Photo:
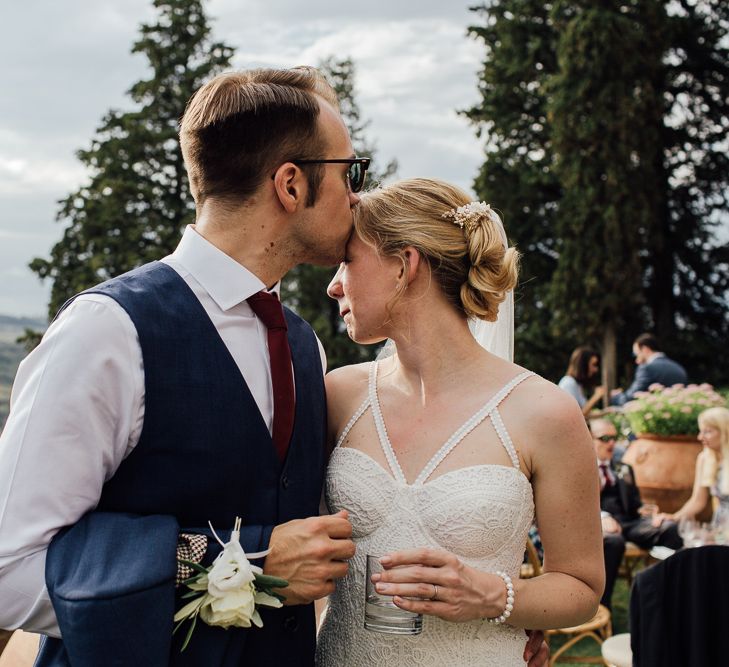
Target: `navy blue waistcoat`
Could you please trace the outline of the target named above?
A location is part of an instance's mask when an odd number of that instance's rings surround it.
[[[242,517],[241,543],[248,553],[266,548],[274,525],[317,514],[325,469],[326,402],[318,343],[309,325],[286,308],[286,318],[294,368],[296,403],[294,428],[286,460],[282,465],[275,454],[270,434],[254,400],[231,355],[195,295],[180,276],[164,263],[154,262],[93,288],[86,293],[102,293],[116,300],[129,315],[138,332],[144,366],[145,390],[145,420],[138,444],[103,488],[97,511],[111,515],[174,516],[181,530],[203,528],[210,520],[216,529],[230,529],[236,516]],[[313,605],[262,611],[264,628],[222,630],[199,623],[188,648],[180,654],[183,631],[172,640],[168,664],[181,667],[238,667],[242,665],[313,665],[315,635]],[[64,638],[85,629],[63,619],[79,617],[77,600],[73,612],[63,611],[64,601],[53,597],[59,583],[79,563],[70,561],[76,545],[61,533],[58,546],[49,548],[46,577]],[[60,640],[46,640],[37,665],[45,667],[71,664]],[[92,658],[81,667],[96,665],[128,665],[124,660],[116,661],[113,652]],[[134,619],[124,619],[131,631],[130,643],[145,635],[134,632]],[[133,667],[147,664],[137,650]],[[64,584],[66,591],[85,584]]]

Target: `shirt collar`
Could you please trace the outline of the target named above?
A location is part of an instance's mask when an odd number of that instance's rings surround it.
[[[179,244],[172,254],[172,258],[185,268],[195,280],[199,283],[222,310],[226,311],[241,303],[254,294],[263,290],[268,291],[266,285],[254,274],[207,240],[196,231],[193,225],[188,225]],[[270,291],[280,298],[280,281]]]
[[[665,353],[661,352],[655,352],[649,356],[646,362],[646,363],[650,363],[657,359],[665,356]]]

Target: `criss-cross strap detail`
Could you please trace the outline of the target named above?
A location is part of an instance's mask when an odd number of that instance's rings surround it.
[[[376,387],[377,379],[378,361],[371,362],[369,377],[369,401],[371,405],[376,428],[381,447],[393,475],[397,481],[407,485],[407,480],[399,464],[389,439],[382,414]]]
[[[341,433],[337,441],[335,448],[340,446],[343,442],[348,434],[354,426],[370,405],[370,398],[369,393],[360,406],[350,419]]]
[[[494,407],[490,414],[491,421],[498,436],[511,459],[513,466],[518,469],[520,468],[518,456],[512,441],[499,412],[498,407]]]
[[[423,484],[433,473],[440,464],[462,440],[488,417],[490,417],[495,429],[511,460],[515,467],[519,469],[519,462],[512,442],[497,410],[498,405],[522,382],[534,374],[529,371],[525,371],[511,380],[489,400],[487,404],[460,427],[431,459],[415,480],[415,484]]]
[[[495,431],[507,452],[515,468],[519,469],[519,461],[512,441],[497,409],[499,404],[522,382],[535,374],[526,370],[512,379],[501,389],[476,413],[454,432],[451,436],[429,461],[417,477],[413,484],[424,484],[440,464],[462,440],[487,418],[491,418]],[[368,398],[353,419],[357,420],[370,404],[381,447],[394,477],[399,482],[407,484],[407,480],[398,461],[389,438],[379,402],[377,391],[377,373],[378,365],[376,361],[370,365]]]

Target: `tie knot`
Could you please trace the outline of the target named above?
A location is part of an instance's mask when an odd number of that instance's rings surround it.
[[[269,330],[276,329],[288,330],[282,306],[279,300],[274,295],[267,292],[261,291],[251,296],[247,300],[251,308],[254,312]]]

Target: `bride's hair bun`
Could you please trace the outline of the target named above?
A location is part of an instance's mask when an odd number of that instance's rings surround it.
[[[515,248],[506,248],[500,230],[502,225],[497,213],[485,202],[471,202],[467,204],[450,210],[443,215],[464,231],[470,265],[467,278],[461,286],[460,296],[464,309],[469,316],[493,322],[497,317],[499,304],[503,302],[508,291],[514,289],[518,279],[519,255]]]
[[[497,215],[487,204],[472,201],[464,191],[445,182],[433,179],[409,179],[365,193],[355,211],[355,230],[359,236],[385,256],[402,257],[402,250],[409,245],[415,247],[427,262],[435,279],[450,302],[466,316],[492,321],[497,318],[499,305],[516,285],[518,277],[519,253],[513,248],[506,248],[500,232],[501,224]]]

